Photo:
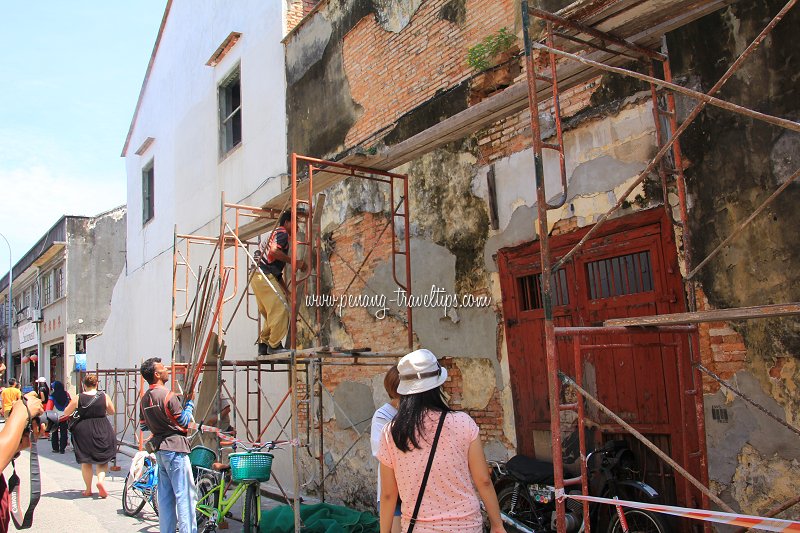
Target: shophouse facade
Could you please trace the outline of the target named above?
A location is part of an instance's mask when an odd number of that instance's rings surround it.
[[[86,339],[101,332],[110,310],[111,291],[125,263],[125,232],[126,207],[122,206],[92,217],[62,216],[13,267],[13,312],[10,374],[28,385],[41,375],[50,381],[59,380],[71,387],[75,386],[76,354],[79,361],[86,352]],[[0,280],[0,299],[2,306],[0,325],[5,332],[8,328],[8,274]]]
[[[414,309],[414,344],[435,351],[449,369],[451,404],[476,418],[488,457],[502,459],[523,452],[545,460],[552,455],[542,320],[531,117],[525,98],[520,3],[507,0],[399,0],[395,1],[327,0],[320,2],[237,2],[233,8],[169,2],[124,151],[128,173],[128,267],[114,290],[111,316],[102,334],[89,340],[89,365],[131,367],[152,354],[170,359],[174,234],[219,235],[220,194],[229,201],[258,206],[283,191],[288,153],[361,164],[408,174],[411,225],[402,237],[410,240],[414,293],[434,290],[491,301],[491,305]],[[795,435],[747,407],[710,378],[679,390],[689,375],[676,368],[677,357],[690,351],[672,336],[660,348],[617,348],[591,354],[586,367],[588,387],[666,451],[689,457],[687,468],[699,475],[706,470],[713,489],[733,507],[756,515],[797,495],[800,475]],[[612,317],[684,311],[686,300],[681,278],[682,234],[673,224],[678,206],[675,181],[664,191],[653,174],[581,253],[556,276],[556,317],[561,325],[594,325]],[[551,215],[547,229],[557,256],[583,237],[647,166],[660,145],[649,87],[599,73],[561,94],[567,198]],[[796,137],[709,108],[681,141],[685,157],[694,255],[704,257],[793,170]],[[392,295],[394,287],[385,193],[351,179],[330,187],[321,222],[325,287],[335,294]],[[796,320],[782,319],[739,326],[724,321],[699,326],[700,359],[722,379],[733,380],[780,419],[796,423],[799,375]],[[680,20],[663,35],[677,82],[705,91],[782,6],[778,0],[733,3],[710,1],[636,2],[655,21]],[[303,456],[305,489],[315,491],[313,472],[323,462],[335,478],[325,497],[359,507],[373,507],[375,466],[366,439],[353,440],[358,425],[384,398],[381,367],[326,367],[323,378],[338,406],[322,404],[326,449],[321,457]],[[699,310],[799,300],[796,236],[773,228],[778,218],[762,217],[751,228],[753,236],[714,259],[696,280]],[[797,116],[796,56],[789,52],[799,23],[796,12],[780,25],[720,97],[782,116]],[[369,309],[353,307],[334,315],[320,335],[333,345],[392,351],[406,348],[407,324],[399,311],[378,318]],[[517,38],[517,51],[492,70],[513,66],[502,80],[467,65],[470,48],[503,30]],[[637,450],[649,469],[641,475],[674,503],[698,507],[698,496],[647,452]],[[585,21],[614,8],[615,2],[541,0],[531,4]],[[229,360],[254,355],[254,325],[242,316],[227,326]],[[704,396],[707,449],[701,449],[699,427],[684,425],[690,394]],[[774,207],[787,228],[797,223],[796,183]],[[551,149],[543,159],[548,191],[559,191],[560,157]],[[565,413],[564,454],[577,461],[577,420]],[[542,138],[553,147],[556,130],[551,101],[541,101]],[[599,418],[593,443],[625,435]],[[676,120],[683,121],[694,101],[678,98]],[[265,393],[277,400],[287,388],[285,380]],[[355,266],[369,258],[354,284],[348,283]],[[290,5],[301,5],[303,16],[288,17]],[[614,283],[629,272],[638,284]],[[205,265],[206,256],[198,255],[190,263]],[[284,39],[288,19],[297,24]],[[617,377],[633,388],[615,387]]]

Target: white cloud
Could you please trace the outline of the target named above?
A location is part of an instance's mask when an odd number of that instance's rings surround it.
[[[58,172],[51,167],[38,164],[23,168],[0,167],[0,230],[10,241],[15,264],[62,215],[95,215],[125,202],[125,181],[121,173],[116,178]],[[7,251],[0,247],[0,273],[7,272]]]

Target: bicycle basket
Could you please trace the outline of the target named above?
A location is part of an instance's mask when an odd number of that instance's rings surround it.
[[[191,451],[189,455],[190,464],[194,467],[198,467],[207,469],[211,469],[212,464],[216,461],[216,455],[214,451],[206,447],[200,446],[196,446]]]
[[[273,459],[273,455],[265,452],[251,452],[249,453],[237,453],[231,454],[229,458],[231,469],[231,474],[232,480],[237,482],[250,481],[264,482],[270,480],[271,466]]]

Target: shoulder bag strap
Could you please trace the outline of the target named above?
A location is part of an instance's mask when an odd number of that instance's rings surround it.
[[[20,496],[20,480],[16,472],[14,461],[12,459],[12,465],[14,469],[7,485],[10,497],[10,514],[13,522],[18,530],[27,529],[31,528],[33,521],[34,512],[40,499],[41,493],[41,486],[40,469],[38,457],[37,443],[33,436],[33,431],[31,427],[30,413],[29,415],[28,430],[30,433],[30,499],[28,507],[23,516],[22,509],[22,504]],[[27,401],[23,396],[23,403],[27,406]]]
[[[78,414],[77,418],[80,418],[84,415],[81,411],[80,393],[79,395],[76,407],[76,411]],[[86,406],[83,406],[83,410],[87,409],[96,401],[98,397],[101,393],[99,392],[95,394],[95,395]]]
[[[412,533],[414,528],[421,505],[422,500],[430,472],[437,447],[438,442],[444,423],[448,411],[442,411],[433,442],[424,474],[421,483],[412,517],[406,533]]]

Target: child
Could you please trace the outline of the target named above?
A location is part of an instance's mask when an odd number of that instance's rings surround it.
[[[390,401],[382,406],[374,413],[371,425],[371,449],[373,456],[377,456],[384,427],[393,420],[397,413],[400,400],[400,396],[397,391],[400,382],[400,378],[398,370],[396,366],[392,366],[387,372],[384,379],[384,387],[390,399]],[[392,525],[392,533],[400,533],[401,529],[400,514],[400,503],[399,499],[394,514],[394,519]],[[380,472],[378,472],[377,493],[378,506],[380,504]]]

